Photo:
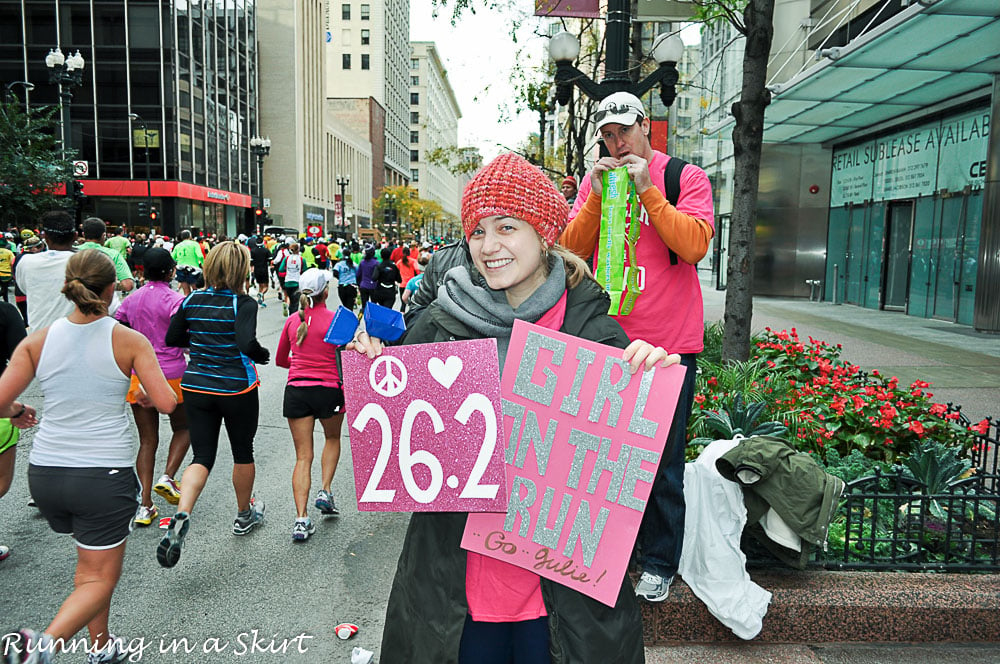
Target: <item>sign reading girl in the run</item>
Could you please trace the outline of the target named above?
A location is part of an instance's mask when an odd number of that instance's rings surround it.
[[[346,410],[359,511],[429,511],[504,512],[508,504],[502,443],[500,386],[496,341],[491,339],[389,347],[375,361],[356,353],[343,353]]]

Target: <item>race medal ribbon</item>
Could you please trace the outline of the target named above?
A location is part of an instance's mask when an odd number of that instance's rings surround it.
[[[611,300],[609,315],[629,315],[639,294],[638,283],[638,267],[636,262],[635,247],[639,236],[640,222],[630,223],[627,234],[625,229],[631,212],[638,211],[638,202],[633,185],[624,166],[604,172],[602,179],[602,214],[595,274],[596,279],[609,293]],[[627,244],[628,248],[629,266],[627,276],[624,261]],[[626,295],[623,300],[623,287]]]

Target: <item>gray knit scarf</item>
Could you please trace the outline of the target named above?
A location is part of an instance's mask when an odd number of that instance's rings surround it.
[[[549,273],[547,279],[515,310],[509,305],[504,291],[489,289],[485,280],[473,267],[457,266],[448,270],[438,292],[437,300],[444,311],[483,336],[496,338],[501,370],[504,364],[515,318],[535,323],[559,301],[566,289],[566,274],[563,258],[549,253]]]

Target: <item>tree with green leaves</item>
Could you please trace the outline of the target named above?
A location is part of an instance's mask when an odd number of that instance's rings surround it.
[[[745,39],[741,96],[730,108],[735,121],[732,137],[734,148],[734,193],[728,252],[726,305],[724,318],[725,326],[722,357],[726,361],[745,361],[749,358],[751,330],[755,248],[755,233],[764,114],[771,96],[766,87],[767,68],[773,35],[774,0],[694,0],[699,7],[698,19],[705,21],[727,20]]]
[[[40,214],[53,209],[72,207],[66,197],[56,190],[71,179],[70,155],[63,157],[58,137],[59,131],[56,107],[26,111],[22,102],[9,95],[0,104],[0,222],[7,228],[14,226],[34,226]]]

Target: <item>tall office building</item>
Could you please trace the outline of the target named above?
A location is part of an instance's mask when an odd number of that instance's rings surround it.
[[[324,53],[325,0],[258,0],[258,17],[260,41],[260,124],[271,140],[271,151],[264,164],[263,195],[270,200],[269,212],[277,225],[300,230],[320,229],[323,234],[349,235],[370,218],[372,148],[367,138],[338,123],[327,102],[325,88],[327,63]],[[338,183],[338,175],[345,184],[342,189]]]
[[[147,196],[147,166],[144,133],[148,136],[148,185],[160,217],[154,224],[172,236],[182,227],[231,236],[252,228],[251,199],[258,176],[248,140],[258,132],[257,82],[257,1],[202,3],[155,0],[140,3],[121,0],[95,0],[91,2],[59,2],[52,0],[0,0],[0,82],[27,81],[36,87],[27,95],[31,107],[59,104],[59,86],[50,83],[45,58],[50,49],[58,47],[66,54],[79,50],[86,63],[81,84],[73,87],[66,134],[68,146],[89,168],[89,175],[80,178],[88,197],[83,214],[96,214],[112,224],[143,228],[151,222],[138,216],[138,203]]]
[[[438,150],[456,150],[458,143],[457,130],[461,112],[434,43],[430,42],[411,42],[410,62],[409,151],[411,181],[423,199],[437,201],[446,213],[458,216],[460,211],[461,178],[439,163],[431,163],[427,158],[428,153]]]
[[[360,107],[347,100],[336,104],[338,114],[342,116],[355,106],[360,120],[367,121],[373,154],[372,195],[376,196],[383,186],[406,184],[409,180],[409,77],[409,3],[405,0],[374,0],[367,2],[352,0],[327,0],[326,96],[338,100],[372,99],[379,108]]]

